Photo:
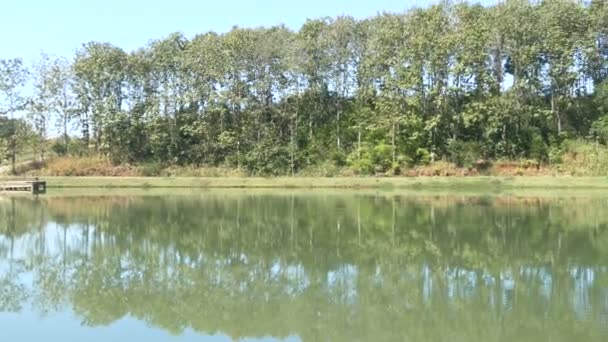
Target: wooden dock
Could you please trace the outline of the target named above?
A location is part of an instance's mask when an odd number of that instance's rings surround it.
[[[10,181],[0,182],[0,193],[29,193],[33,195],[45,194],[47,188],[46,181],[35,180],[27,181],[18,181]]]

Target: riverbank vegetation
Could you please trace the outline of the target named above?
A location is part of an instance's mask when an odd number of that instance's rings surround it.
[[[225,33],[206,32],[190,38],[176,32],[132,52],[106,42],[89,42],[79,48],[73,60],[45,55],[28,71],[20,58],[0,62],[0,113],[10,118],[0,120],[0,146],[7,159],[31,148],[41,161],[50,153],[58,156],[37,172],[49,175],[75,175],[212,176],[206,170],[222,175],[312,175],[321,176],[386,175],[606,175],[608,171],[608,8],[604,1],[577,2],[562,0],[531,1],[513,0],[490,6],[446,2],[401,13],[386,13],[364,20],[342,17],[309,20],[296,32],[284,26],[261,28],[237,28]],[[47,138],[50,125],[56,125],[62,136],[49,142]],[[34,89],[33,96],[22,95],[25,83]],[[26,120],[13,118],[18,111],[27,112]]]

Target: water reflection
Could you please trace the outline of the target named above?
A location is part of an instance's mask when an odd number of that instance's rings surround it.
[[[534,341],[604,341],[608,333],[608,200],[598,199],[427,196],[415,198],[410,196],[289,194],[240,194],[228,192],[212,192],[196,196],[13,198],[0,201],[0,311],[18,313],[31,309],[48,316],[70,310],[84,324],[92,328],[110,325],[128,316],[176,335],[191,329],[202,334],[225,334],[234,339],[264,337],[286,338],[295,336],[304,341]]]

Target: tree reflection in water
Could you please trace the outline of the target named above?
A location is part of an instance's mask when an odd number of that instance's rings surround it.
[[[20,312],[26,306],[46,314],[70,310],[89,327],[106,326],[128,315],[177,335],[189,328],[201,333],[224,333],[233,338],[298,335],[303,341],[519,341],[523,340],[560,341],[604,341],[608,336],[608,201],[601,199],[427,196],[414,198],[410,196],[301,193],[295,194],[212,192],[197,196],[149,196],[14,198],[0,201],[0,311]]]

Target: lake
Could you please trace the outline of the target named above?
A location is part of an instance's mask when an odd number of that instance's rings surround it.
[[[444,193],[345,192],[333,191],[238,191],[234,190],[176,194],[150,193],[125,194],[115,193],[39,197],[0,197],[0,330],[3,341],[335,341],[608,341],[608,196],[575,194],[521,196]]]

